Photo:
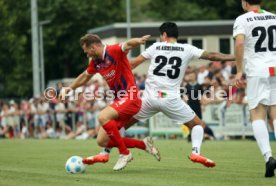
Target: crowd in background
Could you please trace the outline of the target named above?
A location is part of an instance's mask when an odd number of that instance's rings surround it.
[[[69,99],[64,103],[55,98],[49,102],[45,102],[39,97],[35,97],[28,100],[27,99],[19,100],[0,100],[0,138],[19,138],[23,139],[28,138],[40,138],[38,139],[48,138],[79,139],[96,138],[99,127],[97,119],[97,114],[111,102],[109,99],[95,99],[87,101],[80,95],[78,100]],[[235,69],[234,62],[227,62],[223,63],[219,62],[211,62],[211,63],[197,67],[188,67],[185,77],[183,79],[182,87],[189,89],[196,87],[202,91],[207,90],[214,92],[221,90],[225,90],[229,95],[229,86],[233,84]],[[212,99],[208,99],[208,95],[202,95],[201,100],[193,102],[188,95],[183,97],[194,110],[198,109],[198,111],[194,111],[201,117],[201,109],[204,110],[204,106],[208,104],[217,104],[227,100],[227,97]],[[94,80],[89,82],[86,86],[82,87],[83,92],[87,92],[104,91],[109,89],[105,81]],[[239,104],[246,104],[245,88],[236,89],[234,86],[231,91],[234,100],[226,102],[230,105],[233,102]],[[140,90],[145,89],[145,85],[146,75],[139,75],[135,74],[136,82]],[[57,86],[57,92],[59,92],[63,84],[59,83]]]

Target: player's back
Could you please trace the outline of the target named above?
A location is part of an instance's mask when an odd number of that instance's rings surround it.
[[[203,50],[197,48],[191,45],[187,44],[174,43],[162,42],[156,42],[151,46],[144,52],[142,54],[144,57],[151,60],[150,65],[148,72],[148,77],[146,81],[146,89],[149,90],[162,91],[174,93],[178,93],[180,85],[183,79],[185,71],[187,67],[189,62],[194,58],[198,58],[203,54]]]
[[[266,11],[262,10],[259,12],[252,11],[242,15],[237,18],[234,27],[234,34],[242,31],[245,35],[245,45],[244,54],[245,70],[248,76],[268,76],[268,68],[276,65],[276,15]]]

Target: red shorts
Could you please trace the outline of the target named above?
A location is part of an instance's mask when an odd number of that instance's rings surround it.
[[[118,121],[118,127],[120,128],[124,126],[132,117],[133,116],[137,113],[138,113],[141,107],[142,102],[141,99],[137,98],[129,99],[128,97],[124,97],[126,98],[119,99],[115,101],[110,106],[116,110],[119,114],[119,117],[115,120]]]

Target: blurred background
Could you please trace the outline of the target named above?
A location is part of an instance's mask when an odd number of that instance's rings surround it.
[[[243,13],[239,0],[196,0],[190,1],[184,0],[66,0],[0,0],[0,109],[1,113],[0,128],[0,136],[4,138],[61,138],[70,139],[75,138],[84,139],[96,137],[98,128],[97,117],[98,112],[108,104],[107,100],[93,100],[88,102],[83,99],[61,103],[55,99],[48,103],[40,102],[41,93],[49,86],[55,87],[58,91],[86,69],[88,61],[79,44],[79,38],[87,33],[98,34],[106,44],[112,44],[123,41],[131,37],[139,37],[145,34],[151,34],[152,38],[147,44],[132,51],[130,58],[138,55],[154,42],[159,41],[158,28],[163,21],[175,21],[179,27],[179,42],[191,44],[209,51],[228,53],[234,53],[234,45],[232,37],[232,29],[235,18]],[[206,123],[206,139],[223,139],[236,136],[243,137],[252,136],[246,105],[246,96],[244,88],[238,89],[232,88],[233,100],[229,102],[225,99],[210,101],[205,97],[198,103],[189,103],[195,107]],[[204,90],[209,89],[214,92],[222,89],[228,92],[235,73],[235,62],[231,61],[223,63],[212,61],[194,61],[188,69],[183,82],[183,88],[196,83]],[[141,123],[128,132],[133,136],[148,134],[167,138],[186,137],[190,133],[184,128],[180,129],[176,124],[166,118],[162,114],[154,117],[145,125]],[[85,91],[103,91],[109,89],[103,79],[97,76],[90,81],[86,86],[81,88]],[[142,91],[145,87],[148,63],[145,63],[134,71],[137,84]],[[263,9],[276,13],[276,1],[264,0]],[[210,89],[211,86],[216,88]]]

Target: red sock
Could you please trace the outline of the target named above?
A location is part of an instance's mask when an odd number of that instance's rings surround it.
[[[129,151],[126,146],[122,137],[121,136],[117,127],[116,121],[114,120],[112,120],[108,122],[102,126],[105,130],[107,134],[110,138],[115,143],[117,148],[119,149],[119,153],[122,154],[126,155],[129,154]]]
[[[137,148],[143,150],[145,150],[146,147],[143,141],[142,140],[138,140],[130,138],[123,138],[123,140],[127,148]],[[108,143],[108,146],[106,147],[111,148],[116,147],[116,145],[114,141],[112,140],[111,139]]]

